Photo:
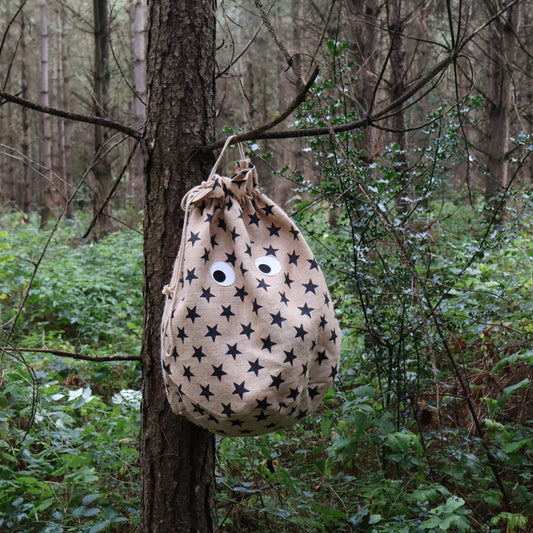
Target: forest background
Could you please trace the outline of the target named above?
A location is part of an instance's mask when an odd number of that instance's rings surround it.
[[[533,451],[531,374],[533,325],[532,158],[532,3],[528,1],[288,1],[220,2],[216,10],[215,133],[199,151],[208,157],[228,134],[239,134],[258,169],[262,188],[292,215],[314,250],[329,283],[343,333],[343,361],[337,382],[316,414],[294,429],[256,438],[216,439],[216,466],[205,477],[216,481],[216,498],[206,498],[204,515],[216,517],[209,530],[238,531],[521,531],[532,530]],[[1,3],[0,176],[0,317],[2,341],[0,379],[0,531],[174,531],[148,525],[146,502],[164,495],[150,492],[144,479],[162,474],[145,468],[146,450],[147,387],[140,374],[141,335],[149,329],[143,319],[143,226],[147,236],[146,149],[142,146],[147,108],[146,52],[156,19],[141,1],[7,1]],[[209,13],[213,5],[198,1],[198,13]],[[144,246],[144,274],[152,265]],[[236,157],[231,149],[227,158],[227,173]],[[184,517],[182,531],[195,531]],[[199,100],[208,89],[197,86]],[[178,132],[186,145],[188,130]],[[207,447],[214,439],[202,434]],[[207,176],[191,176],[196,184]]]

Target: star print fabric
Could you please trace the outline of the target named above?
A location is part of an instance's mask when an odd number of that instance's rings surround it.
[[[320,269],[302,235],[285,213],[257,188],[256,168],[248,161],[240,161],[233,178],[214,175],[190,191],[184,200],[186,217],[181,246],[170,284],[164,290],[166,300],[162,323],[162,368],[169,402],[174,412],[215,433],[227,436],[259,435],[293,425],[313,411],[324,397],[337,374],[341,339],[331,299]]]

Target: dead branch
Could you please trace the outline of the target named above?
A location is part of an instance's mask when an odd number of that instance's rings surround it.
[[[95,124],[109,128],[123,133],[133,138],[138,139],[142,139],[142,131],[141,131],[112,119],[77,113],[67,111],[48,106],[44,106],[37,103],[6,92],[0,89],[0,99],[11,102],[16,104],[39,112],[56,116],[80,122]],[[0,100],[0,105],[3,103]]]
[[[44,353],[57,356],[89,361],[94,362],[127,361],[139,361],[141,360],[140,356],[126,355],[104,356],[100,357],[87,355],[61,350],[41,348],[24,348],[18,347],[14,348],[3,346],[5,347],[0,347],[0,351],[7,352],[13,351],[27,353]]]

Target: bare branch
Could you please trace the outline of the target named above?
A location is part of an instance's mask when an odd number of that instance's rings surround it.
[[[48,106],[43,106],[34,102],[6,92],[0,89],[0,98],[24,107],[43,113],[81,122],[94,124],[106,127],[123,133],[133,138],[138,139],[142,139],[142,131],[136,129],[119,122],[112,119],[90,115],[81,114],[62,110]]]
[[[141,360],[140,356],[126,355],[104,356],[100,357],[94,356],[90,356],[62,350],[39,348],[23,348],[19,347],[13,348],[6,346],[0,347],[0,351],[7,352],[13,351],[27,353],[45,353],[61,357],[66,357],[81,360],[96,362],[125,361],[139,361]]]
[[[289,116],[305,99],[319,72],[318,66],[316,67],[307,82],[302,89],[285,110],[279,116],[267,123],[249,132],[237,135],[232,139],[231,144],[236,144],[244,141],[265,138],[274,138],[269,136],[265,137],[261,135],[267,135],[270,130]],[[201,152],[209,152],[222,147],[227,139],[222,139],[201,148]],[[291,137],[298,137],[299,130],[294,130],[289,132]],[[276,133],[271,131],[271,134]]]

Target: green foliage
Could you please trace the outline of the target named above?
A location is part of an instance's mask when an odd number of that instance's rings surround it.
[[[140,424],[140,375],[137,363],[93,363],[71,359],[61,359],[46,353],[30,353],[11,349],[2,354],[2,392],[0,402],[0,531],[27,532],[63,532],[134,531],[139,505],[138,437]],[[140,349],[142,262],[141,240],[128,232],[117,233],[98,243],[83,244],[75,237],[82,227],[68,223],[56,232],[41,264],[11,342],[11,347],[62,350],[96,356],[115,355],[138,355]],[[0,250],[3,339],[28,286],[35,264],[48,236],[47,232],[39,231],[36,220],[14,213],[3,217]]]

